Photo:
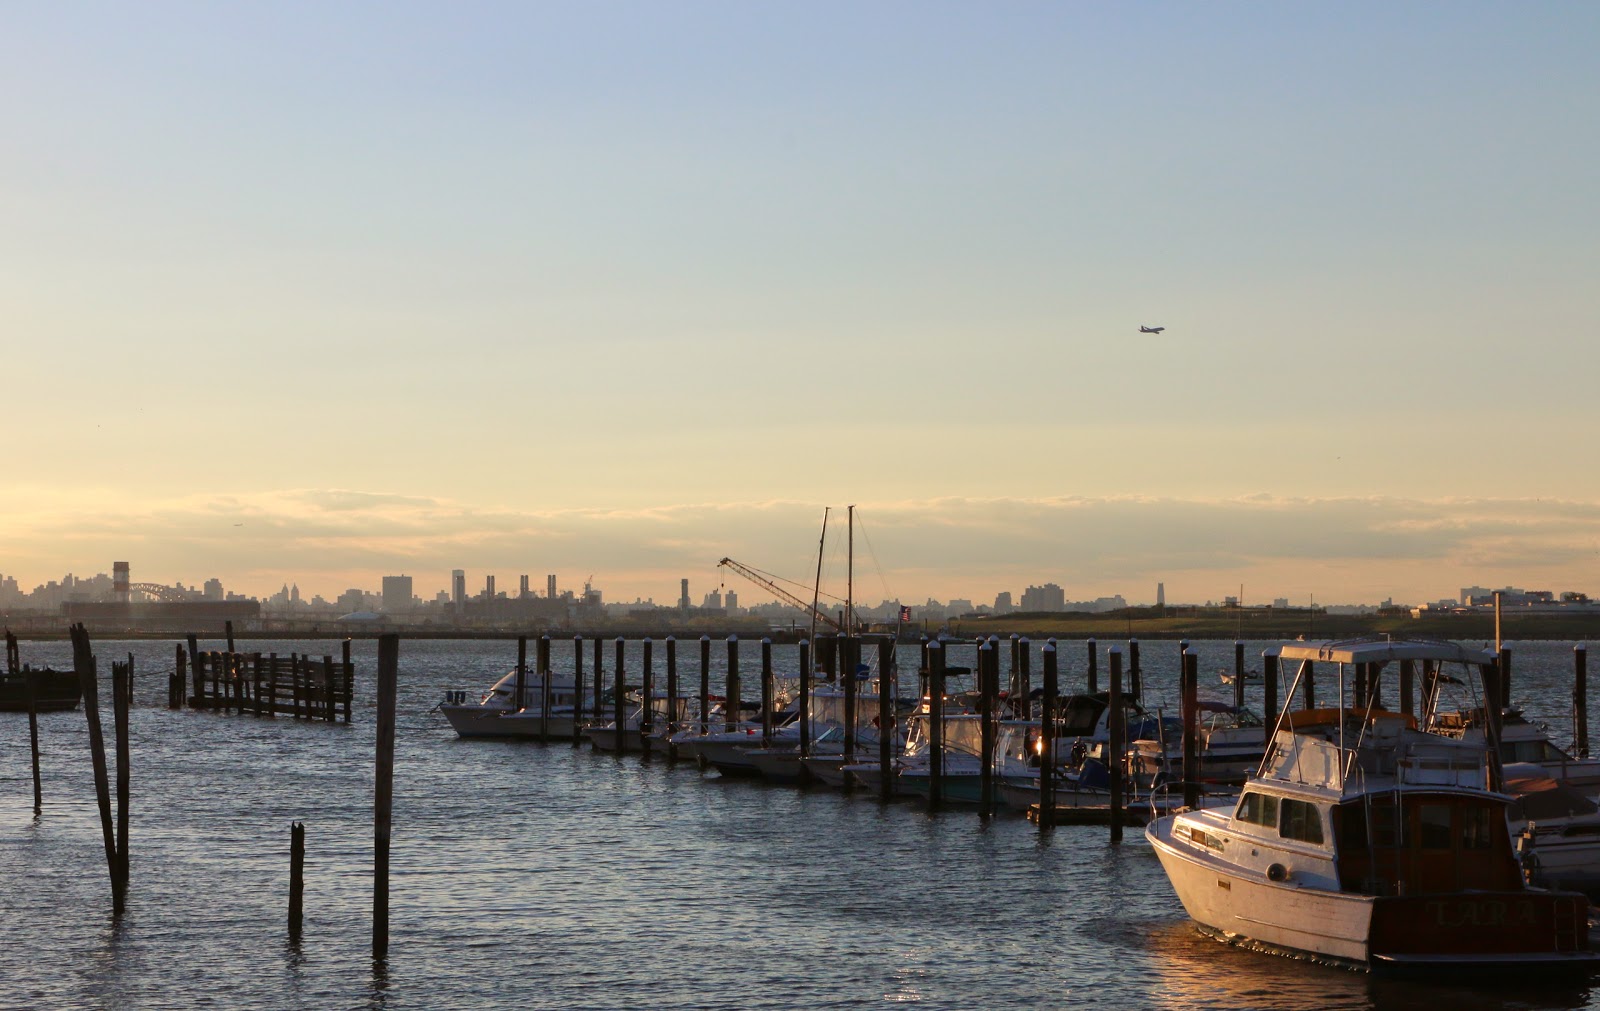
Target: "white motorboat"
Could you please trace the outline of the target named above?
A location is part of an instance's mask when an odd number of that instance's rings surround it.
[[[524,673],[521,699],[516,699],[517,671],[513,670],[503,677],[476,703],[469,702],[467,692],[459,690],[449,691],[437,707],[461,738],[538,738],[544,735],[559,739],[571,739],[575,731],[576,699],[572,675],[552,674],[550,686],[550,709],[547,717],[543,710],[544,688],[541,677],[531,670]]]
[[[1591,796],[1600,795],[1600,759],[1572,757],[1551,740],[1547,729],[1526,719],[1519,709],[1504,709],[1501,717],[1499,757],[1503,763],[1531,764],[1537,766],[1558,782]],[[1426,726],[1430,731],[1485,747],[1487,741],[1483,707],[1431,712],[1427,717]]]
[[[1335,643],[1295,643],[1281,647],[1284,660],[1301,662],[1295,686],[1314,663],[1339,665],[1339,708],[1283,712],[1260,772],[1246,782],[1235,807],[1176,813],[1153,821],[1145,831],[1188,914],[1214,935],[1369,967],[1450,969],[1524,967],[1592,969],[1598,957],[1589,950],[1586,899],[1582,894],[1535,889],[1524,883],[1507,824],[1508,795],[1499,791],[1494,755],[1482,746],[1419,731],[1411,717],[1374,708],[1345,708],[1345,667],[1363,663],[1371,680],[1391,661],[1409,659],[1480,666],[1494,656],[1447,643],[1365,639]]]
[[[1200,700],[1196,717],[1196,741],[1200,782],[1209,786],[1235,787],[1259,768],[1265,751],[1267,729],[1261,717],[1247,708]],[[1165,718],[1143,721],[1143,727],[1156,731],[1156,736],[1135,736],[1129,748],[1127,768],[1134,781],[1144,784],[1181,779],[1182,745],[1182,721]]]
[[[640,753],[647,750],[665,752],[674,726],[682,726],[687,712],[687,699],[681,696],[671,701],[663,692],[653,695],[650,708],[650,723],[647,729],[644,723],[644,707],[639,692],[630,692],[627,697],[621,736],[623,752]],[[592,723],[584,730],[594,750],[604,752],[616,752],[618,742],[617,722],[613,720]]]

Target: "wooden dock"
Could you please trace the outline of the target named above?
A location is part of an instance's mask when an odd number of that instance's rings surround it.
[[[169,689],[169,707],[217,710],[262,716],[285,715],[303,719],[350,723],[355,669],[349,657],[348,641],[341,660],[329,655],[320,658],[294,653],[288,655],[196,650],[192,642],[189,652],[178,646],[178,660]]]

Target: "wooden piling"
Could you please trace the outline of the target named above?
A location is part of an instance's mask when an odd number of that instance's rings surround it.
[[[1574,667],[1574,683],[1573,696],[1575,749],[1579,758],[1589,758],[1589,745],[1587,699],[1586,644],[1580,643],[1573,647]]]
[[[839,637],[825,635],[818,638],[816,645],[817,661],[824,671],[827,683],[837,685],[838,661],[838,645]]]
[[[1512,651],[1509,646],[1501,645],[1498,650],[1498,666],[1500,695],[1499,700],[1501,708],[1509,708],[1511,704],[1512,658]]]
[[[70,628],[75,670],[79,679],[87,721],[97,801],[101,819],[103,842],[112,889],[114,915],[123,912],[124,897],[112,817],[108,770],[98,702],[98,679],[95,659],[86,630],[81,623]]]
[[[892,676],[896,663],[896,640],[884,639],[879,642],[878,671],[878,709],[877,722],[878,758],[880,765],[880,799],[886,803],[893,798],[893,788],[892,743],[895,737],[894,712],[895,681]]]
[[[1351,706],[1355,708],[1365,709],[1369,703],[1368,680],[1368,664],[1364,662],[1354,663],[1354,679]]]
[[[1022,686],[1022,678],[1020,654],[1021,635],[1014,632],[1009,635],[1008,640],[1010,648],[1009,655],[1010,664],[1007,685],[1008,697],[1012,699],[1026,696],[1026,691]]]
[[[928,648],[929,678],[928,710],[929,728],[929,782],[928,811],[937,812],[942,804],[943,748],[945,659],[943,644],[937,641],[930,641]]]
[[[205,693],[203,683],[203,666],[197,642],[197,635],[189,634],[186,638],[191,669],[193,691],[191,698],[191,707],[198,708],[205,705]]]
[[[34,815],[38,818],[42,813],[42,787],[39,742],[37,701],[38,675],[30,669],[20,673],[24,680],[28,712],[34,804]],[[12,639],[8,630],[7,639]],[[11,646],[8,640],[8,651]],[[13,676],[17,676],[13,669]]]
[[[1031,719],[1033,715],[1031,676],[1031,641],[1026,637],[1020,637],[1018,648],[1018,679],[1019,695],[1011,708],[1016,718],[1023,719]]]
[[[1199,790],[1199,773],[1197,728],[1198,718],[1198,654],[1186,649],[1182,656],[1181,688],[1183,733],[1183,746],[1182,769],[1185,806],[1192,808],[1198,806]]]
[[[614,644],[614,661],[613,714],[615,731],[614,736],[614,753],[619,756],[625,752],[625,697],[626,693],[625,672],[625,638],[617,637]]]
[[[227,647],[227,651],[231,654],[236,652],[233,624],[231,620],[225,620],[225,636]]]
[[[182,644],[177,644],[175,648],[175,664],[173,672],[168,678],[168,708],[174,710],[181,709],[183,705],[184,688],[186,681],[185,672],[187,665],[186,652]]]
[[[1409,658],[1400,660],[1399,669],[1400,712],[1406,716],[1414,716],[1415,711],[1414,706],[1415,661]]]
[[[604,658],[604,639],[597,635],[594,641],[593,652],[594,683],[592,712],[594,721],[597,723],[604,719],[603,704]]]
[[[1059,682],[1057,642],[1050,638],[1042,648],[1042,669],[1043,691],[1039,745],[1040,813],[1038,824],[1043,831],[1053,824],[1055,800],[1055,745],[1057,712],[1059,697]],[[1090,657],[1095,656],[1091,648]]]
[[[1264,711],[1263,715],[1264,721],[1269,728],[1274,727],[1278,716],[1280,677],[1280,657],[1274,649],[1262,652],[1263,689],[1264,697],[1263,707]],[[1266,742],[1269,749],[1272,743],[1270,739]]]
[[[1234,645],[1234,705],[1236,709],[1243,709],[1245,702],[1246,672],[1245,665],[1245,645],[1243,641],[1235,640]]]
[[[979,817],[989,819],[993,813],[993,775],[997,702],[1000,659],[996,641],[991,640],[983,643],[978,649],[977,668],[979,687],[980,738]]]
[[[1128,672],[1129,676],[1128,695],[1133,701],[1138,702],[1142,701],[1142,671],[1140,651],[1140,645],[1137,639],[1130,638],[1128,642]]]
[[[386,960],[389,937],[388,923],[389,903],[389,863],[392,828],[393,786],[398,679],[398,634],[388,633],[379,636],[378,647],[377,720],[374,797],[375,850],[373,916],[373,959]]]
[[[810,757],[811,749],[811,704],[812,680],[810,642],[806,639],[801,639],[798,645],[799,685],[799,723],[800,754],[802,759]]]
[[[762,748],[768,748],[772,746],[774,692],[774,677],[772,655],[772,640],[768,637],[763,637],[760,643],[762,734]]]
[[[699,731],[702,737],[710,733],[710,687],[711,643],[709,635],[702,635],[700,642],[700,659],[699,708]]]
[[[512,712],[521,712],[526,706],[526,677],[527,637],[523,635],[518,637],[517,661],[514,673],[513,703]]]
[[[678,757],[675,737],[681,728],[678,719],[679,710],[677,704],[679,693],[676,653],[676,638],[670,635],[665,639],[666,657],[666,674],[667,718],[666,735],[668,760],[675,762]]]
[[[1120,844],[1123,836],[1124,807],[1123,788],[1123,769],[1125,753],[1125,732],[1126,712],[1122,700],[1121,656],[1113,649],[1110,659],[1108,694],[1109,715],[1106,763],[1109,781],[1110,843]]]
[[[1097,641],[1092,637],[1086,640],[1086,690],[1090,695],[1098,693],[1098,666]]]
[[[129,817],[131,770],[130,718],[134,679],[134,656],[130,653],[125,664],[112,663],[114,728],[117,766],[116,799],[116,873],[119,884],[120,899],[115,902],[115,912],[121,912],[125,907],[129,876]]]
[[[573,716],[571,742],[574,747],[579,746],[584,715],[584,686],[585,680],[583,646],[583,637],[577,634],[573,640],[574,685],[573,690]]]
[[[641,752],[647,759],[650,755],[651,745],[650,735],[653,729],[653,683],[654,679],[653,660],[653,640],[647,636],[642,640],[641,675],[641,695],[642,701],[639,732]]]
[[[859,720],[857,709],[859,679],[857,673],[860,640],[852,635],[847,634],[838,640],[840,673],[843,679],[844,722],[842,748],[843,765],[855,764],[856,756],[856,742]],[[845,783],[846,792],[850,791],[851,779],[847,777]]]
[[[550,637],[542,634],[536,643],[535,670],[540,680],[540,740],[542,744],[549,744],[549,723],[552,704],[552,683],[550,655]]]
[[[342,666],[341,670],[342,686],[341,694],[342,702],[342,717],[345,724],[352,724],[352,716],[354,676],[354,667],[351,656],[352,644],[351,639],[347,637],[341,642],[342,652]]]
[[[736,730],[741,717],[741,688],[739,676],[738,635],[730,635],[727,639],[727,672],[726,677],[725,730],[729,732]]]
[[[1315,672],[1315,664],[1309,660],[1303,660],[1300,669],[1303,682],[1303,709],[1316,709]]]
[[[301,939],[303,922],[303,873],[305,849],[304,826],[302,822],[292,822],[291,829],[289,897],[287,927],[290,944],[298,944]]]

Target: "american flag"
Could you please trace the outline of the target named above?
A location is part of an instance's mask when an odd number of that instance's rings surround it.
[[[899,620],[903,623],[907,623],[912,621],[911,606],[901,606],[899,610]]]

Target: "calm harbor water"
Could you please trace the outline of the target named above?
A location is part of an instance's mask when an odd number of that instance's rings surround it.
[[[1039,829],[1011,814],[986,824],[967,811],[930,816],[917,804],[727,780],[689,765],[609,756],[560,744],[459,741],[432,708],[446,688],[484,689],[515,662],[515,642],[402,641],[389,957],[382,967],[370,960],[375,643],[358,641],[356,724],[350,727],[164,709],[170,643],[96,642],[101,669],[133,653],[138,671],[132,726],[131,882],[128,913],[113,921],[83,711],[41,716],[45,812],[33,818],[26,715],[0,714],[0,1008],[637,1008],[858,1008],[910,1002],[941,1008],[1070,1007],[1215,1009],[1575,1008],[1600,1006],[1591,986],[1518,979],[1499,986],[1402,982],[1231,948],[1196,933],[1139,832],[1113,847],[1103,827]],[[1514,643],[1515,697],[1565,745],[1570,734],[1571,643]],[[286,941],[289,823],[307,825],[306,932],[298,947]],[[1143,643],[1148,702],[1175,705],[1176,643]],[[1231,642],[1198,642],[1203,693],[1228,698],[1215,672],[1232,664]],[[23,643],[25,662],[69,666],[67,643]],[[1082,686],[1083,644],[1062,642],[1063,686]],[[681,643],[680,672],[686,692],[698,690],[698,645]],[[243,650],[337,652],[337,643],[240,643]],[[755,692],[756,644],[743,643],[745,694]],[[793,670],[794,647],[775,648],[780,670]],[[720,687],[726,646],[716,642],[713,679]],[[952,647],[951,664],[970,663],[971,647]],[[555,664],[570,663],[570,642],[556,643]]]

